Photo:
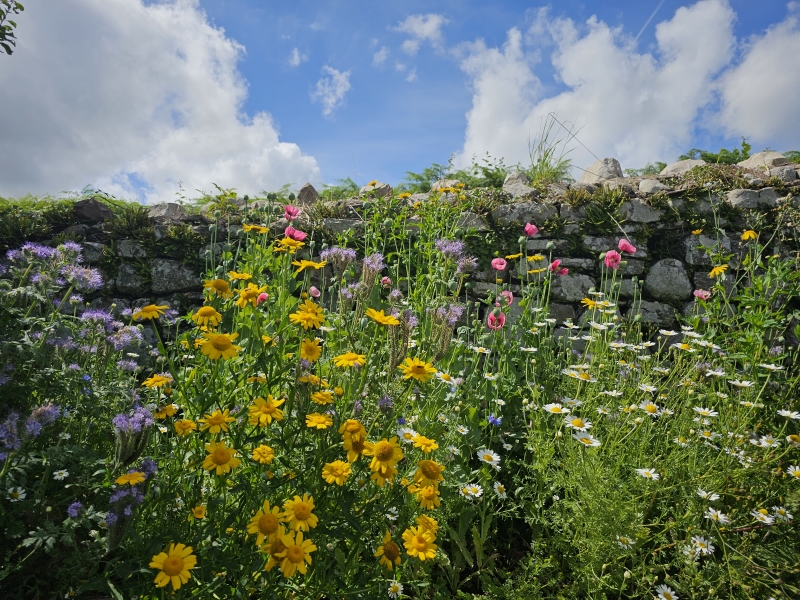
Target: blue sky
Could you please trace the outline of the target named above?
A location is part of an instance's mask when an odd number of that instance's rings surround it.
[[[214,0],[64,0],[46,11],[33,3],[19,21],[17,54],[0,59],[0,102],[17,110],[0,117],[0,195],[56,192],[90,184],[150,203],[174,197],[180,180],[189,195],[214,183],[252,193],[309,180],[319,184],[350,176],[360,184],[374,178],[397,184],[408,171],[419,171],[454,154],[460,166],[487,152],[513,163],[526,161],[528,139],[535,137],[544,115],[552,111],[581,129],[579,137],[596,156],[617,156],[627,168],[658,160],[670,162],[689,147],[715,149],[736,145],[744,134],[759,148],[800,149],[800,125],[794,106],[781,98],[800,97],[800,77],[790,57],[800,54],[800,3],[772,0],[655,0],[557,3],[452,1],[407,2]],[[576,145],[571,155],[577,168],[587,167],[595,158]],[[71,60],[61,55],[67,43]]]

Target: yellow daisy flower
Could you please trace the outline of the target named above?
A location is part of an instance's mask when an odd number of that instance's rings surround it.
[[[421,507],[425,510],[433,510],[440,505],[439,490],[431,485],[419,489],[416,494],[416,497]]]
[[[220,433],[220,431],[227,432],[229,431],[228,423],[235,421],[235,418],[229,415],[229,409],[225,409],[224,411],[216,410],[211,414],[207,414],[202,418],[198,419],[199,422],[203,424],[200,431],[205,431],[207,430],[211,433]]]
[[[212,280],[204,280],[204,289],[209,290],[212,294],[224,299],[231,298],[233,294],[227,281],[220,279],[216,279]]]
[[[319,339],[311,339],[305,338],[300,345],[300,355],[301,359],[309,360],[311,362],[316,362],[320,358],[322,351]]]
[[[713,267],[709,274],[709,278],[715,278],[723,274],[728,268],[728,264],[724,265],[721,265]]]
[[[298,571],[304,576],[307,571],[307,565],[312,563],[311,553],[318,548],[308,539],[304,540],[302,531],[298,531],[294,537],[292,534],[284,535],[282,539],[285,549],[274,556],[281,558],[281,569],[285,578],[290,578]]]
[[[122,485],[128,484],[132,486],[145,481],[146,478],[144,472],[135,471],[133,472],[122,475],[115,480],[115,484]]]
[[[424,453],[429,453],[439,448],[438,444],[434,440],[418,434],[413,439],[413,443],[414,447],[421,449]]]
[[[443,481],[442,472],[447,468],[443,465],[439,465],[436,461],[426,459],[418,462],[418,467],[414,475],[414,481],[421,486],[426,486],[431,485],[437,488],[439,482]]]
[[[173,380],[171,376],[158,374],[154,374],[143,382],[141,386],[147,387],[150,389],[162,387],[171,383]]]
[[[216,471],[216,475],[223,475],[238,467],[241,463],[240,459],[236,458],[236,449],[226,447],[225,442],[213,442],[205,445],[208,455],[204,460],[202,467],[207,470],[212,471]]]
[[[169,545],[168,549],[152,557],[149,567],[159,570],[154,582],[157,587],[163,587],[171,583],[174,591],[180,589],[181,585],[187,583],[191,576],[190,570],[195,568],[197,559],[192,553],[192,547],[180,543],[174,544]]]
[[[363,366],[366,361],[366,356],[351,352],[347,352],[345,353],[334,357],[334,366],[343,368],[359,366]]]
[[[418,527],[412,527],[405,530],[402,536],[407,553],[413,557],[415,556],[422,561],[434,558],[438,547],[435,543],[435,537],[429,530]]]
[[[193,421],[188,419],[184,419],[178,421],[174,423],[174,427],[177,435],[181,437],[186,436],[197,429],[197,424]]]
[[[333,424],[332,418],[326,414],[316,413],[312,413],[306,416],[306,424],[308,428],[326,429]]]
[[[337,460],[330,463],[325,464],[322,470],[322,478],[329,484],[335,484],[340,486],[344,485],[345,481],[351,476],[351,468],[349,463],[339,460]]]
[[[254,534],[257,536],[255,545],[260,546],[265,542],[271,542],[277,534],[282,533],[280,511],[277,506],[271,507],[269,500],[264,500],[262,509],[258,510],[256,514],[252,517],[248,525],[247,530],[248,534]]]
[[[249,424],[261,426],[262,427],[271,424],[273,420],[278,421],[283,420],[283,411],[278,408],[285,402],[285,399],[274,399],[269,393],[266,400],[260,397],[254,399],[253,403],[249,408]]]
[[[202,338],[201,352],[211,360],[228,359],[235,357],[243,347],[235,345],[232,342],[238,337],[238,333],[230,334],[221,333],[217,334],[208,332]]]
[[[168,305],[159,305],[151,304],[141,308],[137,311],[133,313],[132,318],[134,320],[149,320],[156,319],[165,314],[163,310],[168,308]]]
[[[299,495],[295,495],[292,500],[285,501],[283,505],[282,519],[289,524],[290,529],[297,531],[307,531],[311,528],[315,528],[318,523],[318,517],[313,514],[314,504],[313,497],[303,493],[302,499]]]
[[[326,261],[316,262],[304,259],[299,261],[292,261],[292,265],[299,267],[295,273],[296,275],[300,273],[307,268],[312,268],[318,270],[324,267],[327,263]]]
[[[236,291],[239,296],[235,303],[240,308],[244,308],[249,304],[253,306],[257,305],[258,296],[262,293],[266,292],[268,286],[261,286],[261,287],[249,282],[245,288],[241,288]]]
[[[365,313],[366,316],[372,319],[376,322],[381,325],[390,326],[395,326],[400,324],[400,321],[395,317],[391,315],[385,315],[383,310],[377,311],[371,308],[368,308]]]
[[[262,444],[255,448],[252,453],[252,458],[257,462],[261,464],[270,464],[274,460],[275,456],[274,450],[270,447]]]
[[[393,570],[394,566],[400,565],[401,559],[401,552],[399,547],[391,538],[391,533],[387,530],[381,543],[374,555],[375,556],[380,558],[380,564],[386,566],[389,570]]]
[[[311,395],[311,400],[317,404],[322,405],[328,404],[333,402],[334,392],[327,390],[322,390],[316,392]]]
[[[431,364],[423,361],[417,358],[409,358],[407,357],[403,363],[397,367],[402,370],[404,379],[408,379],[412,378],[418,381],[425,382],[429,380],[436,371]]]
[[[305,300],[303,304],[299,307],[297,312],[289,315],[289,318],[292,323],[300,324],[305,329],[320,327],[324,321],[324,313],[323,309],[310,300]]]
[[[193,314],[191,318],[199,325],[215,327],[222,321],[222,315],[217,310],[210,306],[203,306],[197,310],[197,312]]]

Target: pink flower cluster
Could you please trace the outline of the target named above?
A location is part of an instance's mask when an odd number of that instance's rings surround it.
[[[569,269],[560,267],[561,263],[561,259],[556,259],[548,267],[550,271],[556,273],[561,276],[567,275],[569,273]]]

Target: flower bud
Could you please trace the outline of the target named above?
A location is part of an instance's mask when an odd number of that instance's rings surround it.
[[[555,249],[555,243],[551,241],[549,241],[546,246],[546,250],[551,251]]]
[[[209,226],[209,232],[212,233],[216,233],[217,231],[217,226],[214,224],[213,224]]]
[[[628,265],[628,261],[622,260],[624,261],[620,261],[619,266],[620,269],[625,270]]]

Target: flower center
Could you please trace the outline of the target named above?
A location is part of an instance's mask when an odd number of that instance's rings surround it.
[[[274,533],[277,529],[279,524],[278,519],[271,513],[266,513],[259,519],[258,524],[258,528],[261,533],[265,535],[270,535]]]
[[[392,445],[388,442],[383,441],[376,444],[375,449],[375,456],[379,461],[384,462],[388,461],[392,459],[394,455],[394,449]]]
[[[654,413],[658,411],[657,410],[656,406],[652,404],[648,404],[645,408],[646,412],[650,413]]]
[[[214,338],[212,345],[216,350],[220,351],[224,351],[230,349],[232,345],[230,341],[227,336],[220,335]]]
[[[383,546],[384,550],[384,555],[387,559],[391,561],[395,561],[400,555],[400,550],[397,544],[391,541],[387,541]]]
[[[427,486],[429,487],[424,488],[420,491],[420,495],[423,499],[430,500],[436,496],[436,492],[432,486]]]
[[[573,419],[571,422],[574,427],[583,427],[584,425],[584,421],[583,423],[582,419],[576,418],[577,419]]]
[[[301,546],[295,545],[287,549],[287,558],[293,563],[300,563],[303,561],[305,552]]]
[[[271,403],[268,402],[263,404],[260,407],[260,412],[264,413],[265,414],[271,414],[274,412],[275,408]]]
[[[353,434],[359,433],[361,429],[361,427],[360,423],[348,423],[345,428],[348,433]]]
[[[307,520],[311,513],[311,508],[307,503],[303,502],[298,502],[293,505],[293,513],[295,517],[299,520]]]
[[[425,477],[430,480],[437,480],[439,476],[440,472],[437,465],[432,461],[420,461],[419,466],[420,470]]]
[[[209,307],[202,307],[198,310],[197,315],[199,317],[208,317],[213,316],[216,311],[213,308]]]
[[[224,416],[221,414],[216,414],[207,419],[207,423],[210,425],[220,425],[224,423],[225,421]]]
[[[287,549],[286,547],[280,538],[276,538],[270,545],[269,554],[273,555],[273,556]]]
[[[418,535],[413,537],[411,541],[413,548],[419,552],[425,551],[428,545],[427,540],[423,537]]]
[[[352,450],[358,453],[359,453],[363,452],[365,445],[365,440],[352,440],[351,445]]]
[[[492,455],[487,453],[483,455],[483,460],[487,462],[491,462],[493,461],[493,457]]]
[[[166,574],[171,577],[179,575],[184,570],[184,562],[183,558],[177,555],[172,555],[165,559],[162,566],[162,571]]]
[[[330,472],[333,476],[338,477],[342,475],[343,471],[342,467],[339,465],[332,465],[330,468]]]
[[[215,464],[219,465],[223,465],[227,464],[230,460],[231,454],[229,450],[225,448],[218,448],[213,452],[212,456],[212,460]]]

